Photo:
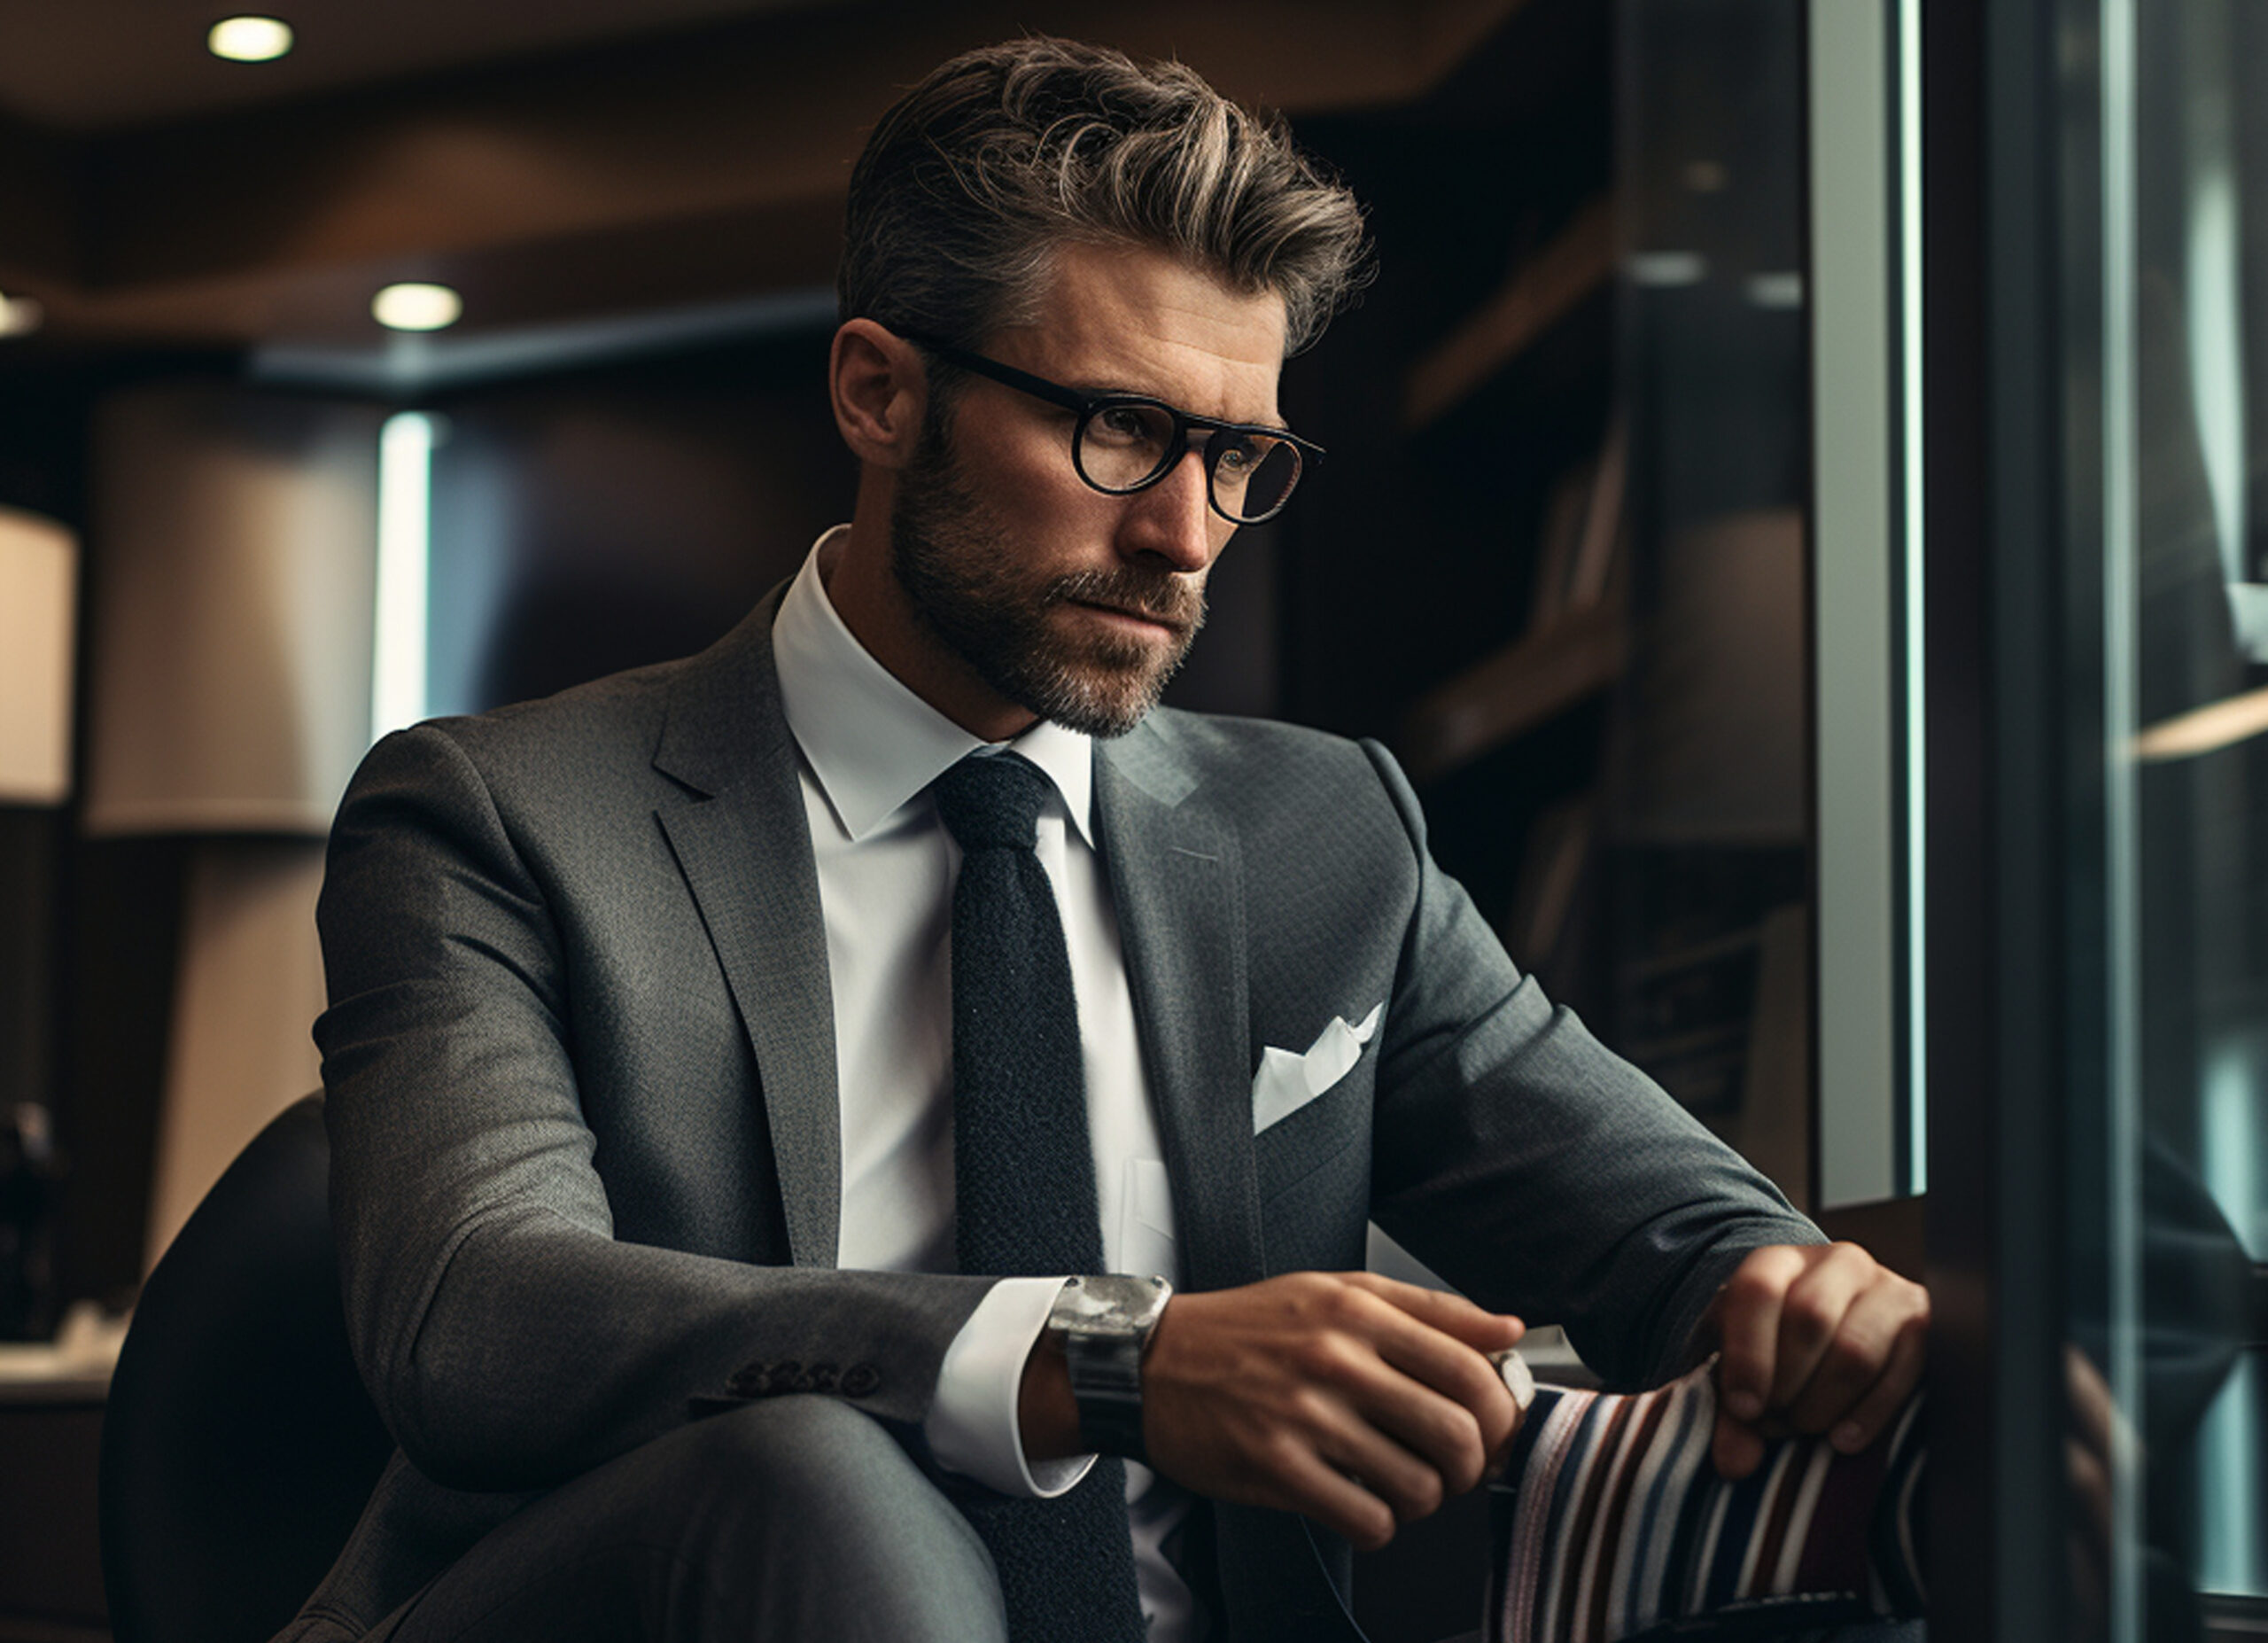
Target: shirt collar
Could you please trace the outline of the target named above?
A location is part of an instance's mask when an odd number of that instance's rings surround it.
[[[1014,749],[1048,775],[1080,835],[1091,849],[1092,744],[1087,736],[1045,720],[1006,744],[987,744],[941,714],[885,669],[852,635],[831,603],[821,572],[821,557],[832,558],[848,526],[837,526],[819,538],[783,598],[772,629],[773,653],[787,721],[836,819],[853,843],[869,836],[961,758],[982,748]]]

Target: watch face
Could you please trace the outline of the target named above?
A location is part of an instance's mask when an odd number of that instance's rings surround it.
[[[1051,1312],[1051,1321],[1055,1327],[1099,1333],[1137,1332],[1153,1325],[1170,1290],[1162,1280],[1112,1274],[1068,1279]]]

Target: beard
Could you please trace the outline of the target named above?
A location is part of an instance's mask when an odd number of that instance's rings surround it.
[[[972,490],[951,452],[942,414],[931,416],[897,487],[890,520],[892,571],[920,620],[996,693],[1035,714],[1089,736],[1108,739],[1130,731],[1156,704],[1206,619],[1202,588],[1169,572],[1126,565],[1035,579],[1018,564],[1014,534],[1002,515]],[[1057,606],[1086,603],[1148,616],[1172,629],[1175,642],[1163,648],[1127,635],[1087,631],[1068,636],[1050,619]]]

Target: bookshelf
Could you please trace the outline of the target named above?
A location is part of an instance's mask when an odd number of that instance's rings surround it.
[[[1811,949],[1805,511],[1808,493],[1797,67],[1783,20],[1761,0],[1736,0],[1707,19],[1627,4],[1528,0],[1456,75],[1419,104],[1329,133],[1303,127],[1372,205],[1383,264],[1378,285],[1304,368],[1329,385],[1293,409],[1332,451],[1332,505],[1285,535],[1286,712],[1332,728],[1384,738],[1419,790],[1436,859],[1464,884],[1518,963],[1803,1203],[1810,1200]],[[1695,74],[1746,51],[1751,71]]]
[[[1542,629],[1513,641],[1420,699],[1407,715],[1395,744],[1411,779],[1424,784],[1448,775],[1610,685],[1622,674],[1630,645],[1625,614],[1618,600],[1558,616]]]
[[[1438,780],[1612,685],[1623,671],[1629,653],[1624,502],[1627,479],[1627,426],[1619,417],[1610,424],[1596,458],[1565,472],[1550,493],[1532,551],[1534,563],[1526,631],[1420,699],[1403,720],[1396,745],[1414,780]]]
[[[1589,200],[1544,251],[1519,268],[1447,337],[1420,357],[1408,371],[1402,417],[1408,431],[1419,433],[1447,414],[1588,296],[1607,285],[1614,264],[1614,226],[1612,199],[1601,195]]]

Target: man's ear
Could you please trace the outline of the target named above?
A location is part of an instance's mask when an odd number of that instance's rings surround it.
[[[829,385],[834,413],[843,438],[859,461],[891,470],[904,466],[917,448],[925,413],[928,385],[926,362],[917,347],[871,319],[860,317],[843,323],[834,336],[829,363]]]

